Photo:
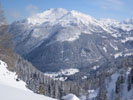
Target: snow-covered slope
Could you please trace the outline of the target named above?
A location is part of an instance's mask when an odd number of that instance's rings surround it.
[[[25,82],[21,81],[22,80],[17,79],[17,74],[16,76],[15,72],[11,72],[7,70],[7,64],[4,62],[0,60],[0,99],[3,100],[10,100],[8,99],[13,100],[56,100],[45,96],[33,93],[33,92],[26,88],[26,86]]]
[[[69,94],[67,95],[62,97],[63,100],[80,100],[78,97],[73,94]]]
[[[112,32],[116,31],[114,32],[118,31],[114,28],[121,29],[124,31],[129,31],[133,30],[133,19],[127,19],[120,22],[116,20],[112,19],[100,19],[99,21],[102,25],[108,29],[114,31]]]
[[[125,72],[127,73],[121,74],[118,72],[114,73],[111,77],[111,81],[108,81],[107,85],[106,86],[107,92],[107,96],[109,100],[113,99],[111,100],[113,100],[117,94],[116,91],[116,90],[118,87],[118,86],[115,85],[118,83],[118,76],[120,80],[119,79],[119,82],[122,78],[120,78],[120,76],[124,78],[123,79],[121,82],[122,83],[118,85],[120,86],[119,89],[119,94],[121,99],[119,100],[132,100],[133,96],[133,89],[132,87],[130,91],[128,90],[128,86],[129,82],[128,84],[129,78],[129,73],[131,72],[131,68],[129,67],[127,71]]]
[[[86,67],[99,62],[101,64],[105,63],[106,61],[118,58],[118,53],[122,52],[122,53],[126,51],[128,53],[129,49],[130,50],[132,54],[133,45],[132,47],[133,27],[132,20],[129,20],[121,22],[111,19],[101,19],[99,20],[92,17],[86,14],[81,13],[77,11],[71,10],[73,11],[68,11],[64,9],[60,8],[55,9],[53,8],[32,16],[31,16],[24,20],[12,23],[9,30],[13,37],[13,39],[15,46],[14,48],[16,52],[32,63],[32,64],[40,70],[44,72],[51,72],[60,71],[61,69],[78,68]],[[125,30],[125,27],[128,27],[127,30]]]
[[[55,9],[51,8],[52,9],[47,10],[42,13],[37,14],[29,17],[23,21],[14,22],[9,29],[12,34],[13,32],[13,39],[15,42],[15,44],[20,44],[20,46],[23,45],[23,50],[22,47],[20,53],[24,52],[27,53],[29,52],[40,45],[45,39],[49,39],[50,38],[54,35],[56,35],[56,32],[59,32],[59,34],[57,34],[56,40],[59,41],[73,41],[79,38],[79,35],[82,33],[91,34],[90,30],[91,31],[94,31],[93,27],[101,27],[98,22],[97,20],[90,16],[73,10],[74,11],[68,11],[64,9],[60,8]],[[28,48],[27,49],[25,52],[24,48]],[[99,29],[95,29],[95,30],[100,31]],[[17,47],[18,49],[21,47]],[[88,28],[91,27],[93,28]],[[68,28],[65,28],[66,27]]]
[[[62,17],[67,13],[67,10],[60,8],[56,9],[52,8],[48,10],[43,12],[44,13],[40,13],[36,15],[30,16],[32,17],[27,18],[28,23],[29,23],[33,25],[38,25],[43,23],[48,22],[54,23]]]
[[[7,85],[12,87],[17,88],[24,90],[29,91],[26,87],[26,86],[25,82],[21,81],[22,80],[17,79],[17,76],[15,72],[11,72],[7,70],[7,64],[4,62],[0,60],[0,84]]]
[[[35,93],[23,90],[11,87],[7,85],[0,84],[0,99],[3,100],[55,100],[57,99],[52,99],[52,98],[37,94],[35,94]]]
[[[111,33],[110,35],[116,38],[119,37],[121,37],[121,35],[119,30],[121,29],[124,31],[128,31],[133,30],[133,24],[130,22],[133,20],[126,20],[122,22],[119,22],[115,20],[111,19],[102,19],[98,20],[86,14],[81,13],[77,11],[71,10],[73,11],[68,11],[64,9],[60,8],[55,8],[57,9],[52,8],[48,10],[47,10],[42,13],[39,13],[35,15],[31,16],[26,19],[22,21],[14,22],[11,26],[9,30],[13,35],[13,39],[16,45],[14,46],[17,46],[16,51],[23,54],[28,53],[40,45],[47,39],[49,39],[54,36],[55,37],[57,38],[53,39],[49,44],[55,43],[53,42],[57,41],[63,42],[66,41],[73,41],[77,40],[82,33],[87,34],[91,34],[97,32]],[[107,35],[109,34],[104,34],[104,36]]]
[[[94,23],[98,21],[97,20],[88,15],[72,10],[73,11],[68,11],[64,9],[60,8],[55,8],[57,9],[52,8],[48,10],[47,10],[42,13],[41,13],[28,17],[27,20],[28,23],[34,25],[38,25],[46,23],[49,23],[54,25],[57,24],[68,25],[72,23],[83,24],[87,24],[85,25],[90,24],[96,24]]]

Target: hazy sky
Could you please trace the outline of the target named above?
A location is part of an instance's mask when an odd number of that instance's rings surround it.
[[[97,19],[100,18],[110,18],[118,20],[121,20],[129,18],[133,18],[133,0],[0,0],[5,11],[6,16],[9,23],[10,23],[13,21],[22,19],[26,18],[26,17],[36,13],[41,12],[50,8],[63,8],[68,10],[68,11],[72,10],[76,10],[89,15]]]

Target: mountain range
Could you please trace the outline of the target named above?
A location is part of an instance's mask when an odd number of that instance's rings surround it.
[[[133,19],[128,19],[121,21],[117,21],[113,19],[96,19],[86,14],[81,13],[77,11],[68,11],[62,8],[52,8],[46,11],[31,16],[23,20],[14,22],[10,25],[1,25],[0,29],[0,33],[4,34],[6,37],[3,36],[0,43],[1,50],[0,61],[0,89],[6,88],[3,92],[4,96],[6,92],[10,95],[9,90],[19,93],[19,98],[25,93],[32,97],[43,99],[47,98],[53,100],[52,98],[67,100],[128,100],[132,100],[133,96],[133,30]],[[37,95],[33,93],[29,93],[32,91],[36,93],[46,95],[43,97]],[[10,42],[10,36],[13,41],[14,45]],[[51,98],[45,97],[46,96],[53,97]],[[13,46],[14,51],[12,49]]]
[[[42,13],[34,14],[36,15],[31,16],[24,20],[15,22],[11,24],[9,31],[12,35],[12,38],[14,42],[15,48],[14,46],[15,51],[26,59],[30,62],[38,69],[43,72],[56,72],[61,70],[62,69],[76,68],[79,69],[84,72],[84,71],[87,67],[88,70],[94,70],[96,65],[97,66],[101,66],[107,62],[112,61],[116,59],[121,56],[128,56],[133,54],[133,19],[127,19],[123,21],[119,22],[115,20],[111,19],[96,19],[86,14],[81,13],[77,11],[71,10],[73,11],[68,11],[64,9],[60,8],[56,9],[52,8],[48,10],[47,10]]]

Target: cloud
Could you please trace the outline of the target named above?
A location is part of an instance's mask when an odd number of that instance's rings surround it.
[[[99,6],[104,9],[107,10],[121,10],[123,8],[124,2],[121,0],[97,0]]]
[[[29,15],[33,15],[37,13],[38,11],[38,7],[34,6],[36,5],[29,4],[31,5],[26,6],[26,11],[27,11]]]
[[[107,0],[108,2],[116,5],[123,5],[123,4],[122,0]]]
[[[20,19],[22,17],[20,13],[18,13],[20,12],[15,9],[11,9],[9,12],[9,16],[17,20],[18,19]]]

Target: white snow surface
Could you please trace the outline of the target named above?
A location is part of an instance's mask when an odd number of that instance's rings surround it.
[[[119,52],[115,54],[114,53],[114,58],[122,57],[123,55],[123,57],[132,56],[133,54],[132,52]]]
[[[64,75],[69,76],[79,72],[79,70],[75,68],[70,68],[68,69],[62,69],[58,72],[46,72],[45,75],[49,76],[56,80],[59,80],[64,81],[68,78],[66,77],[57,77],[60,76]]]
[[[115,54],[114,57],[117,58],[123,56],[122,52],[119,52]]]
[[[95,89],[97,90],[88,90],[88,99],[86,97],[86,95],[82,95],[80,98],[80,100],[90,100],[94,100],[95,97],[96,99],[99,89]]]
[[[98,93],[98,89],[96,90],[88,90],[89,96],[88,95],[89,100],[93,100],[95,97],[96,99],[96,97]]]
[[[79,70],[75,68],[68,68],[70,69],[66,69],[59,71],[64,75],[65,75],[69,76],[74,74],[78,72],[79,72]]]
[[[28,18],[27,19],[28,23],[32,24],[33,25],[41,24],[45,22],[49,22],[54,23],[60,18],[64,16],[67,12],[65,9],[60,8],[56,9],[52,8],[48,10],[47,10],[42,13],[39,13],[35,15],[31,16]]]
[[[49,97],[47,97],[42,95],[36,94],[35,93],[23,90],[11,87],[7,85],[0,84],[0,99],[3,100],[57,100]]]
[[[92,69],[95,70],[99,68],[101,66],[97,65],[95,67],[94,65]]]
[[[110,28],[112,27],[109,26],[119,27],[119,22],[113,19],[108,19],[110,18],[104,19],[106,18],[102,18],[98,21],[106,28],[110,30],[108,31],[111,33],[114,33],[110,31],[114,30]]]
[[[51,74],[64,75],[65,75],[69,76],[74,74],[78,72],[79,72],[79,70],[75,68],[70,68],[68,69],[62,69],[58,72],[52,73],[45,73],[46,75]]]
[[[120,74],[116,73],[111,76],[112,81],[110,82],[109,83],[107,87],[107,93],[108,91],[107,96],[108,98],[112,98],[110,97],[113,90],[114,93],[116,86],[116,82],[119,75]]]
[[[70,11],[68,11],[62,8],[52,8],[48,10],[47,10],[42,13],[37,13],[39,14],[33,15],[31,16],[26,19],[29,25],[29,26],[38,27],[43,26],[43,24],[48,23],[48,25],[52,26],[57,25],[61,25],[63,27],[67,27],[67,29],[61,30],[60,35],[56,37],[58,41],[73,41],[79,38],[79,36],[81,33],[90,34],[94,31],[94,32],[98,31],[99,33],[101,30],[101,29],[107,32],[112,34],[112,36],[116,38],[121,35],[119,34],[117,34],[116,30],[113,29],[112,26],[114,27],[121,28],[119,27],[125,28],[125,26],[124,22],[122,25],[120,25],[121,23],[115,20],[111,19],[102,19],[98,20],[90,16],[91,15],[84,14],[74,10]],[[39,37],[38,32],[35,32],[39,30],[33,30],[35,31],[33,36],[37,38]],[[47,34],[49,37],[52,32],[46,32],[44,33],[49,33],[49,35]],[[129,31],[133,29],[133,28],[130,28]],[[129,25],[127,23],[126,26],[127,26]],[[133,25],[131,24],[130,26]],[[116,34],[113,34],[114,33]]]
[[[68,11],[62,8],[55,8],[57,9],[52,8],[50,9],[43,12],[44,13],[39,13],[35,15],[31,16],[26,19],[29,25],[36,28],[42,26],[40,27],[44,26],[41,24],[49,23],[50,26],[59,25],[61,25],[63,27],[67,26],[67,29],[61,29],[63,30],[59,31],[60,35],[57,36],[57,41],[73,41],[79,38],[79,36],[81,33],[90,34],[93,29],[88,27],[91,25],[100,27],[102,26],[98,23],[98,21],[97,20],[90,16],[86,14],[84,14],[74,10],[70,11]],[[38,35],[38,31],[40,30],[35,29],[34,32],[33,37],[35,38],[39,38],[37,37],[41,38],[40,36],[42,35]],[[51,34],[52,34],[54,30],[51,31],[51,33],[49,29],[49,32],[42,32],[45,33],[50,33],[46,35],[47,36],[51,36]],[[74,26],[79,26],[77,27]],[[42,37],[44,37],[43,35]],[[55,30],[56,32],[56,29]]]
[[[70,25],[71,23],[82,24],[86,25],[93,24],[95,26],[99,26],[103,28],[104,30],[110,32],[108,33],[112,33],[116,30],[112,30],[114,29],[109,26],[111,26],[119,28],[121,28],[126,31],[129,31],[133,29],[133,19],[127,19],[121,22],[115,21],[117,20],[106,18],[108,19],[103,18],[98,20],[86,14],[84,14],[74,10],[70,11],[68,11],[62,8],[52,8],[48,10],[47,10],[42,13],[39,13],[31,16],[27,18],[28,23],[32,25],[39,25],[45,23],[51,23],[52,25],[57,24],[61,24],[63,26]]]
[[[120,23],[120,28],[121,28],[126,31],[128,31],[133,30],[133,19],[126,19]]]
[[[120,98],[122,99],[120,100],[133,100],[130,98],[133,98],[133,94],[132,96],[133,92],[133,90],[132,88],[129,92],[127,88],[128,86],[128,82],[127,84],[128,80],[128,74],[130,73],[131,69],[132,68],[128,68],[127,72],[124,74],[125,80],[125,81],[122,85],[123,87],[121,91],[120,90],[120,94],[122,94]],[[109,100],[113,99],[111,100],[113,100],[115,95],[115,94],[112,93],[115,92],[117,77],[118,79],[119,75],[122,75],[118,72],[117,72],[115,73],[111,76],[111,79],[106,86],[107,90],[107,96]]]
[[[65,16],[60,19],[58,23],[62,23],[62,25],[64,25],[69,24],[73,22],[74,23],[80,24],[84,24],[87,25],[91,23],[91,24],[98,21],[95,20],[97,19],[95,19],[90,16],[86,14],[84,14],[74,10],[73,10],[69,12],[68,12]]]
[[[0,60],[0,84],[6,85],[16,88],[23,90],[29,91],[26,87],[26,86],[25,82],[21,81],[21,80],[17,82],[17,80],[16,82],[17,77],[16,73],[8,71],[7,68],[7,64],[4,62]]]
[[[110,45],[114,50],[118,50],[118,47],[113,44],[110,43]]]
[[[54,43],[58,41],[62,42],[67,41],[72,42],[75,40],[77,40],[82,33],[91,35],[95,33],[96,32],[102,32],[104,31],[111,34],[113,37],[118,38],[121,36],[121,35],[118,30],[115,29],[119,28],[118,29],[122,27],[122,28],[126,26],[127,28],[129,25],[129,31],[133,29],[131,26],[133,26],[133,23],[129,23],[131,22],[128,20],[123,22],[119,22],[115,20],[111,19],[101,19],[99,20],[94,18],[87,14],[84,14],[80,12],[74,10],[70,11],[68,11],[62,8],[52,8],[50,9],[45,11],[41,13],[36,14],[28,17],[23,23],[23,21],[19,23],[27,27],[22,28],[23,31],[24,29],[24,33],[22,30],[22,38],[19,40],[15,41],[15,43],[22,41],[24,41],[26,37],[30,33],[29,30],[30,32],[33,28],[33,31],[31,35],[31,39],[29,39],[25,45],[28,49],[26,52],[27,53],[29,52],[40,45],[44,39],[49,38],[55,34],[55,41],[54,39],[48,44],[50,44]],[[117,48],[113,48],[116,50],[117,50]],[[55,33],[59,32],[58,33],[58,34]],[[106,51],[105,48],[104,51]],[[124,28],[123,30],[125,30]],[[33,37],[33,41],[32,39]]]
[[[123,55],[125,56],[124,57],[128,56],[132,56],[133,54],[133,53],[127,53]]]
[[[62,25],[66,24],[65,25],[72,22],[79,23],[89,24],[90,23],[94,23],[94,21],[97,21],[95,19],[90,16],[86,14],[81,13],[77,11],[71,10],[73,11],[68,11],[62,8],[52,8],[48,10],[47,10],[42,13],[39,13],[35,15],[31,16],[27,18],[28,23],[33,24],[31,25],[35,25],[39,24],[38,25],[43,23],[48,22],[53,24],[62,23]]]
[[[0,99],[3,100],[57,100],[55,99],[41,95],[37,94],[34,93],[27,88],[26,89],[26,85],[25,82],[21,81],[22,80],[16,81],[17,77],[16,73],[15,72],[11,72],[7,70],[7,64],[4,62],[0,60]]]
[[[116,28],[120,28],[125,31],[128,31],[133,30],[133,19],[127,19],[121,22],[115,21],[117,20],[106,18],[108,19],[103,18],[99,20],[102,25],[110,31],[110,33],[112,33],[116,31],[112,29],[114,28],[109,27],[112,26]]]
[[[87,79],[87,76],[84,76],[83,75],[82,80]]]
[[[67,95],[62,97],[63,100],[80,100],[78,97],[73,94],[69,94]]]
[[[124,39],[120,41],[123,43],[124,43],[128,41],[133,41],[133,37],[127,37]]]
[[[103,47],[104,52],[108,52],[107,51],[106,47]]]

